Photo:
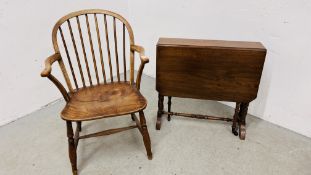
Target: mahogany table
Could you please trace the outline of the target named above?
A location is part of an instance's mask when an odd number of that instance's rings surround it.
[[[156,89],[159,93],[158,98],[158,108],[156,129],[160,131],[161,123],[161,118],[163,114],[167,114],[169,122],[172,115],[202,119],[206,119],[228,121],[232,121],[232,131],[235,136],[239,135],[240,139],[244,140],[246,132],[245,127],[245,120],[247,113],[249,103],[255,99],[257,95],[266,54],[266,48],[259,42],[224,41],[212,40],[181,39],[175,38],[160,38],[157,44],[156,75]],[[176,97],[200,99],[223,101],[236,102],[235,115],[231,118],[210,116],[206,115],[180,113],[171,111],[171,97]],[[168,98],[168,111],[164,111],[163,101],[166,95]]]

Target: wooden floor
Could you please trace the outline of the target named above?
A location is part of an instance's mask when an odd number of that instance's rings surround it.
[[[131,130],[117,134],[100,138],[81,140],[78,151],[78,164],[80,175],[100,175],[104,174],[123,175],[202,175],[210,174],[245,175],[279,174],[286,175],[311,175],[311,139],[305,137],[252,116],[247,117],[247,136],[244,142],[231,134],[231,124],[226,122],[191,119],[176,117],[172,116],[171,122],[163,119],[161,131],[155,131],[157,104],[157,94],[155,90],[154,79],[144,76],[142,83],[142,94],[148,99],[148,105],[145,112],[153,149],[153,160],[148,160],[145,152],[144,145],[138,130]],[[11,175],[29,174],[34,175],[48,175],[71,174],[71,169],[67,154],[67,143],[65,123],[60,117],[55,114],[60,112],[65,105],[64,101],[59,101],[41,110],[35,112],[19,120],[4,126],[0,127],[0,175]],[[185,99],[176,99],[172,98],[172,109],[182,112],[198,112],[204,114],[232,116],[233,109],[217,102]],[[83,134],[89,133],[100,130],[125,126],[133,122],[129,116],[116,119],[105,119],[93,122],[86,122],[83,127]]]

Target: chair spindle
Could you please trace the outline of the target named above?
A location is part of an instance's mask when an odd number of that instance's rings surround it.
[[[88,31],[89,40],[91,48],[92,57],[93,59],[94,67],[96,75],[97,82],[98,86],[100,84],[99,79],[99,77],[97,67],[95,55],[94,50],[92,39],[92,37],[90,29],[89,19],[87,14],[85,14],[86,20]]]
[[[111,82],[113,82],[113,77],[112,68],[111,59],[110,48],[109,43],[108,30],[107,21],[106,14],[104,14],[105,31],[106,37],[106,41],[108,56],[109,65],[110,69],[110,74]]]
[[[105,85],[107,83],[106,81],[106,77],[104,65],[104,62],[102,49],[100,35],[98,21],[97,16],[95,13],[94,15],[96,27],[97,36],[98,40],[98,44],[100,56],[101,61],[102,71]]]
[[[76,57],[78,65],[81,78],[83,85],[83,87],[86,87],[84,78],[82,69],[79,56],[77,49],[76,43],[75,40],[72,29],[71,24],[69,19],[68,18],[67,22],[71,37],[72,43],[73,44]]]
[[[125,25],[123,22],[123,61],[124,67],[123,65],[124,69],[124,81],[127,81],[126,70],[126,59],[125,44]]]
[[[72,75],[75,85],[76,89],[78,89],[78,86],[74,71],[70,57],[67,46],[63,33],[61,26],[60,28],[59,26],[59,29],[61,36],[63,44],[65,49],[66,55],[68,60]]]
[[[119,67],[118,50],[117,38],[116,29],[116,19],[117,18],[113,17],[113,23],[114,35],[115,51],[116,64],[117,70],[117,74],[118,82],[120,82],[120,78]]]
[[[82,33],[80,21],[78,16],[76,16],[76,18],[78,26],[79,34],[82,47],[83,55],[84,55],[84,59],[88,75],[90,85],[92,86],[93,85],[91,76],[89,67],[86,54],[85,48],[84,41]]]

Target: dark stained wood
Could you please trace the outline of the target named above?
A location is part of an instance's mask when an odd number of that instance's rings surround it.
[[[240,107],[241,103],[236,103],[235,112],[233,117],[232,132],[236,137],[238,134],[237,129],[237,125],[240,109]]]
[[[142,136],[147,153],[148,159],[152,158],[151,146],[150,139],[143,110],[146,108],[147,102],[139,91],[141,78],[144,67],[149,60],[144,54],[144,50],[142,46],[135,45],[133,32],[129,23],[120,15],[110,11],[97,9],[84,10],[71,13],[61,18],[53,28],[52,37],[55,53],[46,59],[44,69],[41,73],[41,77],[46,77],[53,82],[62,94],[67,103],[60,116],[66,121],[67,127],[67,131],[69,154],[73,174],[78,175],[77,164],[77,155],[76,151],[80,139],[100,136],[112,134],[134,128],[138,128]],[[114,31],[115,48],[118,47],[117,39],[116,20],[120,21],[123,25],[123,52],[124,70],[126,70],[126,64],[125,47],[130,48],[130,54],[129,58],[130,66],[130,82],[126,81],[126,74],[124,78],[125,82],[120,80],[118,58],[116,58],[118,82],[113,82],[113,77],[114,73],[112,67],[108,35],[108,31],[107,16],[112,17],[115,21],[110,25],[113,25]],[[82,129],[82,121],[92,120],[110,117],[116,117],[122,115],[131,115],[136,124],[128,127],[118,128],[108,130],[79,136]],[[97,84],[93,84],[90,68],[87,57],[87,53],[83,38],[82,29],[79,17],[85,17],[87,34],[89,39],[90,47],[90,53],[92,57]],[[93,45],[91,29],[89,18],[94,15],[96,33],[103,74],[103,82],[100,81],[97,68],[95,55],[97,55]],[[104,68],[104,60],[100,37],[101,32],[105,32],[110,73],[111,83],[108,83]],[[52,65],[56,62],[58,62],[69,90],[67,91],[57,78],[52,75]],[[75,85],[75,89],[72,88],[71,82],[59,48],[59,44],[63,44],[71,73]],[[133,57],[135,52],[139,53],[141,61],[136,79],[134,83],[134,59]],[[78,65],[81,76],[83,87],[79,87],[76,79],[74,65]],[[67,24],[72,43],[69,47],[70,42],[66,43],[65,38],[65,34],[62,29],[63,24]],[[98,22],[100,23],[99,19],[96,14],[104,15],[105,30],[100,32]],[[79,49],[82,49],[85,65],[85,67],[80,64]],[[89,79],[89,87],[85,82],[83,74],[83,68],[85,68]],[[73,26],[70,22],[71,18],[76,18],[78,30],[74,30]],[[129,37],[129,46],[125,45],[125,29]],[[77,59],[75,64],[75,60],[71,60],[70,53],[74,52]],[[78,32],[80,41],[76,43],[75,38],[75,31]],[[76,122],[77,125],[75,133],[73,133],[72,122]],[[62,43],[58,43],[58,33],[60,33]],[[140,115],[140,120],[134,115],[137,111]],[[68,48],[73,48],[73,51],[69,52]],[[117,55],[119,50],[115,49]]]
[[[222,120],[227,121],[233,121],[232,128],[233,134],[237,135],[237,122],[239,126],[239,134],[241,139],[245,140],[245,119],[247,112],[247,107],[249,103],[256,98],[259,86],[266,54],[266,50],[262,44],[258,42],[224,41],[210,40],[181,39],[174,38],[160,38],[157,45],[156,84],[156,89],[159,93],[158,106],[158,111],[156,127],[159,130],[161,126],[161,118],[162,114],[168,114],[168,120],[170,120],[170,115],[176,115],[202,119]],[[175,112],[171,112],[171,96],[177,97],[203,99],[211,100],[237,102],[235,113],[233,119],[221,117],[213,117],[204,115],[179,113]],[[163,111],[163,97],[168,95],[168,112]]]
[[[164,107],[163,103],[164,99],[164,96],[159,93],[158,96],[158,110],[157,114],[156,129],[159,130],[160,130],[161,126],[161,118],[163,113]]]
[[[168,112],[171,112],[171,98],[173,97],[169,96],[168,97]],[[168,114],[168,118],[167,118],[169,122],[171,119],[171,114]]]
[[[216,120],[225,121],[230,122],[228,121],[233,121],[233,119],[231,118],[222,117],[212,116],[207,115],[195,114],[180,113],[176,112],[169,112],[163,111],[162,114],[172,115],[185,117],[192,118],[201,119]]]
[[[249,103],[241,103],[240,108],[238,122],[239,120],[239,136],[241,140],[245,140],[246,132],[246,121],[245,121],[248,109]]]
[[[215,100],[247,102],[254,100],[256,98],[266,53],[266,51],[258,44],[250,42],[237,42],[236,47],[233,42],[220,41],[213,45],[213,42],[198,40],[198,44],[190,45],[179,45],[181,41],[177,42],[176,45],[168,44],[171,39],[160,39],[157,46],[157,56],[156,89],[165,96],[175,96],[189,98],[193,98]],[[245,48],[240,46],[247,46],[250,45],[258,45],[258,48],[251,49],[250,46]],[[171,43],[175,43],[176,39],[172,39]],[[202,43],[208,43],[205,47]],[[223,42],[224,47],[220,47]]]
[[[158,45],[169,46],[179,46],[186,47],[199,48],[197,47],[206,48],[221,48],[232,49],[243,50],[247,49],[254,50],[266,51],[266,48],[259,42],[238,41],[218,40],[210,40],[194,39],[174,38],[159,38],[158,43]]]

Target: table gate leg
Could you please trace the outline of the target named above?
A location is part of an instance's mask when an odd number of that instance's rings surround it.
[[[161,119],[163,111],[164,106],[163,108],[163,106],[164,96],[163,96],[159,94],[158,97],[158,109],[157,116],[156,129],[159,130],[160,130],[161,126]]]
[[[239,136],[241,140],[245,140],[246,130],[245,124],[246,125],[245,119],[247,114],[249,103],[241,103],[240,107],[239,118]]]
[[[235,136],[238,136],[238,133],[237,128],[238,130],[237,125],[238,119],[240,108],[241,103],[237,102],[236,105],[235,112],[233,117],[232,132]]]
[[[168,97],[168,112],[171,112],[171,98],[173,97],[169,96]],[[169,122],[171,120],[171,116],[172,115],[168,114],[168,118],[167,118]]]

